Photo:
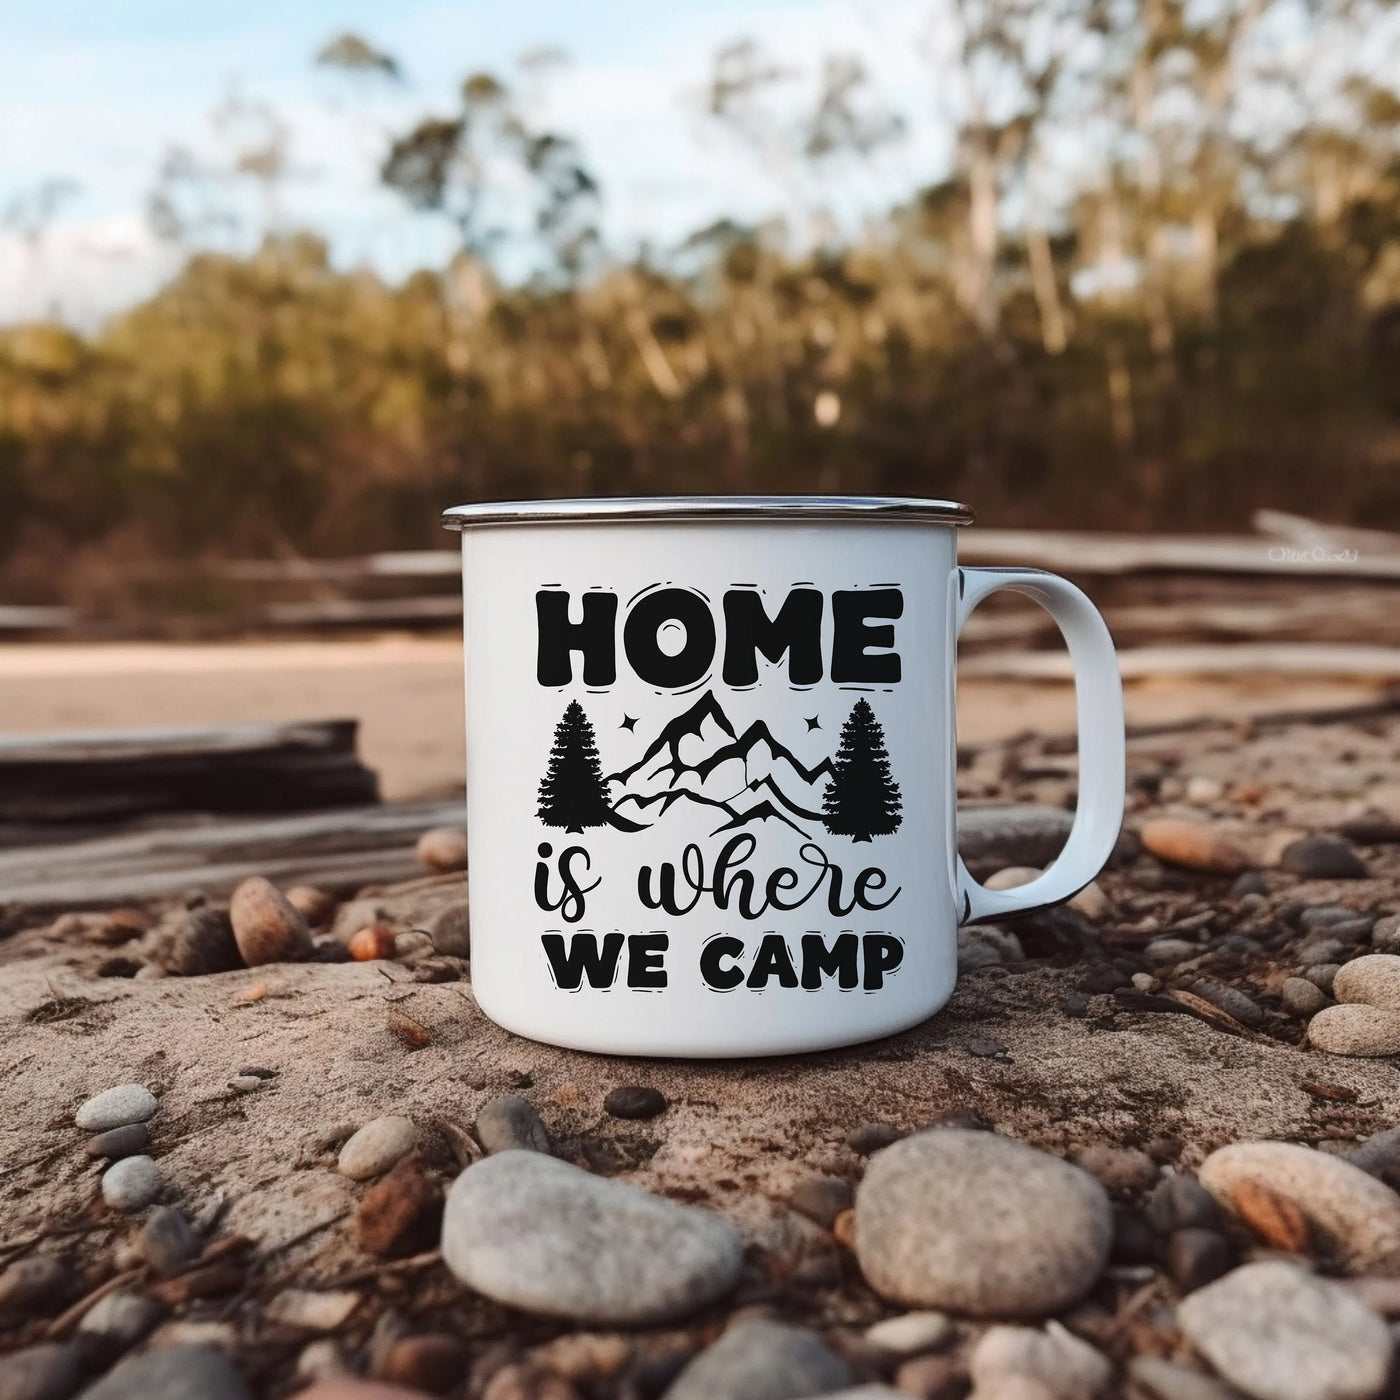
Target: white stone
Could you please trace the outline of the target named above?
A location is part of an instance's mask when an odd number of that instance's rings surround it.
[[[365,1180],[386,1172],[411,1150],[417,1140],[417,1129],[412,1120],[402,1116],[385,1116],[365,1124],[343,1145],[338,1158],[338,1169],[344,1175],[354,1180]]]
[[[1112,1376],[1112,1365],[1100,1352],[1053,1321],[1043,1330],[1022,1327],[996,1326],[987,1331],[978,1342],[970,1357],[970,1371],[977,1395],[989,1392],[1001,1393],[1010,1377],[1031,1379],[1043,1387],[1057,1400],[1093,1400],[1106,1388]]]
[[[135,1084],[126,1084],[113,1087],[89,1099],[80,1106],[75,1115],[76,1126],[86,1131],[101,1132],[130,1124],[149,1120],[158,1111],[158,1101],[148,1088]]]
[[[131,1211],[140,1210],[154,1201],[162,1189],[163,1179],[157,1164],[148,1156],[138,1155],[119,1160],[107,1169],[101,1179],[101,1191],[106,1204],[116,1210]]]
[[[946,1343],[952,1335],[952,1324],[945,1314],[935,1311],[917,1311],[881,1321],[871,1326],[865,1333],[866,1340],[886,1351],[900,1355],[912,1355],[937,1349]]]

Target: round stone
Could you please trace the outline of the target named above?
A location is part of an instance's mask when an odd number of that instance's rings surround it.
[[[737,1230],[720,1216],[700,1208],[679,1205],[622,1182],[599,1177],[539,1152],[510,1150],[486,1158],[463,1171],[449,1191],[443,1223],[442,1248],[445,1263],[458,1279],[495,1301],[536,1313],[614,1325],[642,1324],[686,1316],[724,1294],[736,1284],[743,1264],[743,1242]]]
[[[84,1314],[78,1328],[80,1332],[110,1338],[124,1348],[131,1347],[151,1330],[163,1315],[164,1310],[160,1304],[150,1299],[128,1291],[116,1291],[101,1298]]]
[[[1400,1197],[1380,1181],[1340,1157],[1292,1143],[1263,1141],[1234,1144],[1215,1151],[1203,1162],[1199,1173],[1202,1184],[1227,1208],[1248,1215],[1251,1190],[1265,1193],[1301,1213],[1322,1250],[1357,1272],[1400,1259]]]
[[[101,1193],[106,1204],[115,1210],[134,1211],[142,1209],[153,1202],[162,1188],[163,1182],[159,1168],[149,1156],[138,1155],[121,1159],[108,1168],[101,1178]]]
[[[1400,953],[1400,914],[1391,914],[1379,919],[1372,928],[1371,937],[1372,946],[1379,952]]]
[[[327,927],[333,920],[340,903],[333,894],[318,887],[306,885],[296,885],[286,891],[286,899],[303,917],[312,928]]]
[[[278,889],[264,878],[255,876],[244,880],[234,891],[230,904],[229,914],[238,948],[244,963],[250,967],[282,962],[307,960],[313,955],[314,947],[306,920]]]
[[[1281,1003],[1286,1012],[1293,1016],[1310,1017],[1314,1015],[1328,1004],[1328,996],[1310,980],[1300,977],[1289,977],[1281,984],[1279,991]]]
[[[663,1093],[654,1087],[642,1085],[625,1085],[612,1089],[605,1097],[603,1106],[605,1112],[614,1117],[639,1120],[656,1117],[669,1106]]]
[[[1100,1352],[1053,1321],[1044,1331],[1024,1327],[994,1326],[979,1339],[971,1354],[969,1367],[976,1394],[990,1396],[1011,1395],[1017,1392],[1005,1385],[1009,1380],[1025,1378],[1040,1383],[1054,1400],[1091,1400],[1106,1388],[1112,1374],[1112,1365]]]
[[[901,1315],[875,1323],[865,1333],[865,1340],[887,1352],[902,1356],[909,1356],[937,1349],[947,1343],[953,1335],[952,1323],[944,1313],[933,1311],[919,1311]]]
[[[154,955],[159,966],[174,975],[187,976],[209,975],[239,969],[243,964],[228,911],[211,906],[202,906],[192,910],[182,910],[163,926],[157,935]]]
[[[421,864],[431,871],[444,873],[465,870],[467,865],[467,840],[465,831],[452,827],[438,827],[423,833],[416,843],[416,854]]]
[[[818,1335],[810,1330],[773,1321],[757,1319],[733,1324],[715,1343],[692,1359],[665,1393],[665,1400],[788,1400],[840,1391],[852,1385],[853,1376],[847,1363],[827,1348]]]
[[[1149,1189],[1157,1182],[1159,1175],[1157,1164],[1143,1151],[1136,1149],[1119,1149],[1104,1143],[1095,1143],[1081,1150],[1075,1157],[1076,1164],[1098,1180],[1111,1191],[1123,1194],[1134,1194]]]
[[[371,924],[357,931],[348,942],[347,949],[352,960],[360,961],[390,960],[396,955],[396,935],[394,930],[385,924]]]
[[[101,1132],[149,1120],[156,1112],[159,1106],[156,1097],[143,1085],[127,1084],[113,1087],[84,1102],[76,1112],[75,1121],[78,1128],[92,1132]]]
[[[1040,877],[1043,872],[1040,868],[1031,866],[1009,866],[995,872],[983,882],[985,889],[996,891],[1004,891],[1022,886]]]
[[[1323,835],[1312,835],[1291,842],[1282,852],[1279,862],[1281,868],[1304,879],[1344,879],[1365,878],[1371,873],[1350,841],[1343,838]]]
[[[1272,1260],[1244,1265],[1189,1296],[1178,1306],[1178,1320],[1186,1336],[1224,1378],[1256,1400],[1371,1400],[1386,1384],[1392,1344],[1385,1322],[1341,1288],[1288,1261]]]
[[[470,920],[468,903],[464,900],[447,905],[433,915],[424,926],[435,950],[441,954],[466,959],[470,959]]]
[[[7,1400],[66,1400],[77,1393],[86,1369],[86,1353],[80,1344],[70,1342],[40,1344],[16,1351],[0,1359],[0,1395]]]
[[[1338,1001],[1350,1003],[1362,1003],[1389,1011],[1400,1012],[1400,954],[1373,953],[1359,957],[1343,966],[1334,978],[1333,993]]]
[[[548,1131],[533,1106],[519,1095],[507,1094],[492,1099],[479,1111],[475,1124],[477,1135],[487,1154],[513,1150],[526,1150],[548,1154],[551,1149]]]
[[[145,1123],[132,1123],[103,1132],[90,1139],[86,1146],[86,1152],[89,1157],[113,1159],[144,1153],[149,1145],[150,1135]]]
[[[0,1273],[0,1313],[42,1308],[60,1298],[68,1287],[74,1272],[70,1261],[55,1255],[34,1255],[13,1262]]]
[[[201,1248],[199,1238],[179,1210],[167,1207],[157,1207],[142,1226],[137,1239],[137,1246],[141,1255],[157,1274],[166,1277],[175,1274],[198,1255]]]
[[[830,1229],[837,1216],[852,1206],[853,1194],[851,1186],[843,1179],[828,1175],[819,1174],[802,1178],[789,1193],[788,1200],[793,1209],[825,1228]]]
[[[1205,873],[1237,874],[1249,867],[1252,862],[1243,850],[1211,824],[1174,818],[1160,818],[1146,823],[1140,832],[1143,848],[1165,863]]]
[[[1368,1005],[1347,1003],[1327,1006],[1314,1015],[1308,1026],[1308,1040],[1316,1049],[1333,1054],[1361,1057],[1382,1057],[1400,1055],[1400,1013]]]
[[[904,1139],[874,1156],[856,1195],[855,1250],[866,1280],[883,1296],[910,1306],[944,1307],[975,1315],[1044,1315],[1076,1300],[1093,1285],[1106,1263],[1112,1239],[1112,1211],[1103,1186],[1079,1168],[1022,1143],[987,1132],[940,1128]]]
[[[196,1396],[201,1400],[251,1400],[251,1392],[231,1362],[217,1350],[204,1345],[181,1345],[150,1351],[126,1360],[95,1385],[83,1392],[82,1400],[187,1400]]]
[[[338,1171],[354,1180],[365,1180],[386,1172],[412,1149],[417,1140],[417,1130],[413,1120],[402,1116],[386,1116],[368,1122],[349,1138],[338,1155]]]

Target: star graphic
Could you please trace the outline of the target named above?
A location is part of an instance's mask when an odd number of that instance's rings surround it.
[[[624,712],[624,716],[622,721],[620,727],[630,732],[634,731],[635,726],[637,722],[637,718],[628,716]]]
[[[809,733],[814,730],[820,729],[819,716],[814,716],[804,719]]]

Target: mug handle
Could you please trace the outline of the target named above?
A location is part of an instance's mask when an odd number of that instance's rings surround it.
[[[1031,597],[1049,612],[1064,636],[1072,662],[1076,689],[1079,775],[1077,809],[1071,832],[1061,853],[1043,874],[1026,884],[1003,891],[988,890],[972,878],[959,854],[955,859],[963,924],[998,918],[1042,908],[1069,899],[1097,876],[1113,849],[1121,827],[1125,796],[1125,731],[1122,685],[1112,638],[1101,615],[1080,588],[1060,577],[1037,569],[1000,567],[959,567],[955,633],[959,635],[977,604],[994,592],[1005,588]]]

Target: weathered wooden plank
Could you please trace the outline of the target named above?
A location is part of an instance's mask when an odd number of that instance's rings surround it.
[[[183,825],[0,852],[0,901],[38,910],[89,908],[177,897],[192,890],[224,894],[249,875],[262,874],[280,883],[310,883],[345,892],[371,883],[405,879],[422,873],[413,851],[417,837],[433,826],[465,824],[465,807],[459,802],[375,806],[260,820],[192,820]]]
[[[459,592],[455,594],[367,600],[340,598],[274,603],[268,605],[264,614],[266,622],[275,626],[303,627],[346,626],[380,626],[460,621],[463,611],[463,601]]]
[[[80,822],[171,811],[270,812],[356,805],[378,800],[377,778],[355,755],[358,720],[338,719],[277,724],[253,724],[0,736],[0,823]]]
[[[1259,674],[1346,677],[1384,681],[1400,679],[1400,647],[1298,643],[1241,643],[1229,644],[1169,645],[1122,649],[1118,654],[1120,672],[1126,680],[1165,676]],[[996,652],[968,657],[959,664],[960,675],[982,679],[1066,681],[1073,677],[1068,655],[1061,651],[1038,652]]]

